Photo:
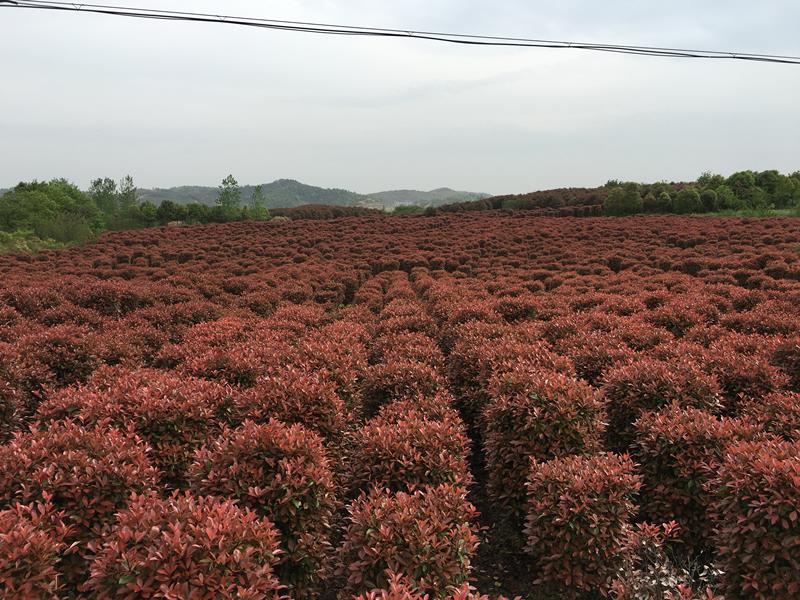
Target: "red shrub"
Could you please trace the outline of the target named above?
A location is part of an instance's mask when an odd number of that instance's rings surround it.
[[[617,365],[635,360],[636,354],[622,342],[604,332],[584,332],[561,342],[561,346],[565,351],[566,356],[572,361],[578,376],[594,385],[600,380],[604,372]]]
[[[411,332],[404,332],[384,336],[375,340],[372,351],[372,362],[392,363],[406,361],[414,361],[427,364],[436,369],[442,369],[444,358],[438,345],[431,338],[424,334]]]
[[[772,366],[764,356],[740,354],[723,343],[713,343],[709,349],[705,359],[706,369],[718,379],[724,395],[724,407],[726,414],[737,415],[740,403],[760,398],[774,391],[781,390],[788,386],[788,378],[776,368]]]
[[[63,538],[69,533],[69,529],[58,521],[63,515],[56,514],[51,503],[47,502],[29,506],[16,504],[10,509],[0,511],[0,595],[4,598],[20,598],[55,599],[60,598],[63,587],[58,570],[61,554],[68,547]]]
[[[464,433],[464,426],[459,418],[445,418],[441,420],[429,420],[413,414],[393,421],[378,418],[367,422],[362,428],[350,434],[351,454],[347,460],[350,490],[365,489],[372,485],[396,491],[408,491],[419,485],[435,485],[445,483],[469,485],[471,481],[467,461],[469,453],[469,440]]]
[[[390,570],[385,574],[389,585],[385,588],[368,592],[355,596],[353,600],[432,600],[430,594],[423,593],[416,589],[415,585],[400,575]],[[488,595],[481,594],[466,584],[448,590],[446,595],[442,596],[442,600],[491,600]],[[509,600],[500,595],[496,600]]]
[[[680,534],[683,541],[693,548],[701,550],[708,541],[709,527],[706,513],[709,499],[702,486],[713,474],[722,460],[727,444],[735,441],[753,439],[760,432],[754,424],[729,418],[719,418],[702,410],[686,409],[673,405],[657,413],[645,413],[635,424],[636,433],[635,456],[643,476],[643,483],[640,509],[643,517],[654,522],[677,521],[681,526]]]
[[[795,440],[800,441],[800,393],[790,392],[776,392],[757,400],[750,400],[742,404],[740,408],[741,414],[749,418],[759,425],[766,432],[771,433],[790,441]]]
[[[790,379],[790,385],[794,391],[800,392],[800,336],[795,336],[778,343],[774,350],[771,358],[771,362],[782,370]]]
[[[377,489],[353,502],[349,509],[350,519],[340,551],[341,573],[347,577],[345,593],[358,593],[388,586],[386,569],[391,569],[405,578],[417,591],[442,597],[449,587],[463,584],[469,576],[470,561],[478,546],[476,531],[470,523],[476,516],[475,508],[466,500],[466,490],[448,485],[416,490],[412,495],[402,492],[393,494]]]
[[[650,350],[659,345],[667,342],[673,338],[662,329],[636,319],[627,319],[615,330],[614,334],[633,350],[639,352]]]
[[[761,600],[780,598],[796,598],[800,592],[800,521],[797,514],[800,503],[800,444],[787,442],[763,441],[737,444],[729,448],[724,461],[707,488],[713,498],[709,511],[715,526],[715,541],[719,566],[724,573],[724,585],[727,593],[734,598],[753,598]]]
[[[249,421],[238,429],[225,431],[218,439],[198,450],[187,474],[193,490],[199,494],[220,496],[237,501],[238,505],[252,510],[270,520],[280,532],[283,554],[277,568],[281,581],[306,592],[324,576],[330,523],[336,505],[335,486],[321,437],[299,425],[288,426],[273,420],[261,425]]]
[[[345,426],[345,406],[341,398],[337,395],[335,384],[328,379],[325,373],[311,372],[295,368],[288,368],[275,375],[263,378],[251,389],[244,391],[236,400],[235,414],[239,420],[249,419],[263,424],[271,419],[278,419],[289,424],[298,423],[325,436],[339,434]]]
[[[15,343],[10,370],[21,389],[36,398],[41,395],[45,387],[61,387],[85,380],[101,363],[99,346],[96,334],[83,327],[72,325],[58,325],[23,337]]]
[[[643,358],[633,363],[616,367],[605,374],[603,389],[606,398],[609,421],[606,437],[610,447],[617,450],[626,450],[634,437],[633,423],[644,411],[655,410],[675,402],[684,407],[700,408],[711,411],[720,411],[720,390],[715,378],[709,377],[688,361],[672,360],[668,362]]]
[[[640,486],[639,477],[634,474],[635,466],[626,455],[598,454],[598,455],[565,457],[542,463],[532,459],[527,486],[528,496],[528,514],[525,532],[528,540],[527,550],[533,561],[532,568],[537,575],[536,584],[551,584],[561,588],[566,596],[573,598],[584,592],[598,591],[607,593],[623,559],[624,541],[635,509],[634,498]]]
[[[367,372],[362,387],[364,406],[367,416],[373,416],[382,405],[395,400],[412,397],[419,395],[432,396],[445,389],[446,383],[434,368],[426,364],[414,361],[403,361],[403,362],[380,364],[371,366]]]
[[[69,418],[75,420],[86,427],[94,427],[99,423],[109,423],[123,429],[130,428],[152,447],[151,460],[163,473],[169,484],[179,483],[193,451],[211,435],[216,434],[229,417],[233,399],[233,390],[216,383],[152,369],[129,370],[118,368],[104,368],[97,371],[85,386],[65,388],[55,393],[38,407],[37,418],[42,425]]]
[[[435,420],[439,421],[446,420],[459,421],[459,413],[453,408],[454,398],[447,392],[440,392],[433,396],[427,396],[419,395],[394,401],[382,406],[374,420],[386,423],[391,423],[411,417],[429,420]]]
[[[64,510],[64,522],[75,527],[75,539],[86,539],[98,534],[102,525],[118,510],[126,505],[130,492],[140,492],[156,484],[157,471],[148,464],[146,446],[137,437],[124,434],[115,429],[102,427],[90,430],[68,421],[28,432],[16,434],[9,444],[0,447],[0,507],[7,507],[16,502],[27,504],[42,502],[51,496],[59,510]]]
[[[530,371],[523,365],[494,378],[489,386],[493,397],[484,413],[484,446],[489,479],[488,488],[492,499],[521,514],[524,508],[527,467],[531,457],[543,460],[574,454],[592,453],[600,449],[604,415],[602,397],[586,383],[555,372]]]
[[[259,519],[253,512],[240,509],[231,501],[177,494],[165,500],[153,495],[134,495],[128,508],[119,513],[112,531],[92,545],[95,554],[86,588],[92,595],[108,598],[280,598],[284,596],[273,569],[279,557],[278,533],[269,521]]]

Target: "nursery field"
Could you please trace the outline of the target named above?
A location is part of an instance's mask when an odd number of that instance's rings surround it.
[[[84,247],[0,257],[0,598],[356,598],[385,600],[514,598],[788,599],[800,596],[800,220],[665,216],[554,218],[499,210],[412,217],[359,216],[321,221],[253,222],[175,227],[111,233]]]

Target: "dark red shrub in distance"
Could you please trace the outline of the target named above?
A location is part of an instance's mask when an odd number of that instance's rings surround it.
[[[119,513],[112,531],[92,545],[95,555],[86,589],[91,595],[103,598],[271,598],[283,598],[282,588],[273,571],[279,558],[278,533],[268,520],[258,518],[253,512],[237,507],[232,501],[175,494],[165,500],[153,495],[133,495],[129,507]]]
[[[750,400],[755,400],[775,391],[781,390],[788,386],[788,378],[778,369],[770,364],[767,357],[741,354],[733,350],[724,343],[715,342],[709,349],[704,361],[708,371],[716,377],[722,389],[724,397],[724,409],[726,414],[737,415],[740,403]]]
[[[362,387],[364,406],[367,416],[373,416],[382,405],[395,400],[412,397],[419,395],[432,396],[445,389],[446,383],[434,368],[424,363],[413,361],[405,361],[394,363],[384,363],[371,366],[367,371]]]
[[[363,495],[349,507],[350,519],[340,551],[341,574],[348,578],[344,593],[358,593],[388,586],[387,570],[390,569],[403,576],[417,591],[441,598],[451,586],[458,586],[466,582],[469,576],[470,562],[477,549],[478,538],[471,522],[476,516],[475,508],[467,501],[465,489],[449,485],[444,485],[415,491],[412,495],[402,492],[394,494],[378,489]]]
[[[317,373],[295,368],[288,368],[275,375],[263,378],[251,389],[243,392],[237,400],[235,410],[237,417],[241,420],[249,419],[261,423],[276,419],[289,423],[299,423],[314,431],[327,436],[338,434],[345,426],[345,404],[336,392],[336,385],[323,373]]]
[[[710,531],[706,511],[710,500],[703,486],[716,471],[724,456],[726,446],[734,441],[750,440],[758,436],[759,430],[755,424],[737,419],[719,418],[705,411],[690,408],[684,409],[674,404],[657,413],[645,413],[635,424],[636,436],[634,455],[643,478],[640,512],[642,517],[654,522],[677,521],[680,525],[680,536],[684,543],[697,550],[703,549],[707,543]]]
[[[725,459],[706,489],[713,497],[709,512],[715,527],[714,539],[720,568],[724,573],[724,590],[733,598],[752,598],[760,600],[794,598],[800,594],[800,521],[798,514],[800,503],[800,446],[796,443],[771,441],[736,444],[728,448]]]
[[[790,379],[790,385],[794,391],[800,392],[800,336],[793,336],[777,344],[774,350],[771,358],[771,362],[782,370]]]
[[[715,379],[705,374],[691,362],[674,360],[668,362],[646,358],[642,358],[632,363],[613,368],[605,375],[602,388],[606,398],[609,424],[605,435],[610,448],[622,451],[628,448],[634,437],[633,423],[644,411],[655,410],[675,402],[684,407],[692,407],[717,412],[721,409],[719,387]]]
[[[58,570],[61,554],[68,548],[64,540],[69,532],[69,528],[59,521],[63,516],[55,512],[51,503],[46,502],[30,506],[17,504],[11,508],[0,511],[0,598],[18,598],[55,599],[60,598],[64,587]]]
[[[492,499],[520,513],[524,510],[526,470],[531,457],[544,460],[567,455],[592,453],[600,450],[604,416],[602,397],[584,382],[555,372],[529,370],[523,365],[494,378],[490,384],[490,392],[493,398],[483,414],[484,434],[484,446],[489,479],[488,488]]]
[[[640,487],[640,478],[635,473],[635,465],[626,455],[599,454],[588,456],[572,456],[541,463],[532,458],[527,485],[528,496],[526,533],[528,544],[526,549],[532,560],[532,569],[536,576],[536,585],[553,585],[561,589],[566,597],[575,598],[585,592],[598,591],[604,595],[608,592],[622,562],[625,539],[630,527],[629,523],[635,511],[634,499]]]
[[[238,506],[250,509],[270,520],[280,532],[283,552],[276,570],[281,581],[306,593],[316,585],[324,574],[332,514],[336,508],[335,485],[321,438],[301,425],[288,426],[278,421],[272,420],[260,425],[249,421],[236,430],[227,430],[217,439],[198,450],[188,472],[192,490],[198,494],[220,496],[237,501]]]
[[[438,344],[425,334],[412,332],[404,332],[384,336],[375,340],[372,350],[372,361],[389,364],[404,361],[413,361],[425,363],[436,369],[443,368],[444,358]]]
[[[19,388],[28,394],[32,402],[42,394],[45,387],[61,387],[85,380],[101,363],[100,350],[96,334],[83,327],[66,324],[52,327],[23,337],[15,343],[9,371],[15,379]]]
[[[620,340],[616,340],[607,333],[597,332],[584,332],[561,342],[561,346],[564,350],[567,357],[572,361],[578,376],[593,385],[597,384],[605,371],[617,365],[629,362],[635,359],[636,354]]]
[[[469,454],[469,440],[466,436],[460,418],[445,418],[441,420],[429,420],[413,414],[393,421],[378,418],[367,422],[362,428],[350,434],[353,453],[346,459],[349,476],[349,487],[351,491],[364,490],[373,485],[395,491],[407,491],[421,485],[435,485],[445,483],[469,485],[471,481],[467,461]]]
[[[86,427],[95,427],[98,423],[111,424],[123,429],[131,429],[151,446],[150,458],[153,464],[161,470],[167,482],[173,484],[180,482],[193,451],[209,437],[217,434],[225,421],[229,419],[235,391],[217,383],[152,369],[129,370],[118,368],[102,368],[96,372],[86,385],[65,388],[56,392],[38,407],[36,419],[44,427],[53,422],[71,418]]]

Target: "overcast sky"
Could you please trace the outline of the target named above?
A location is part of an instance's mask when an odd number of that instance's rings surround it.
[[[326,187],[341,187],[364,193],[397,188],[429,189],[442,186],[493,193],[516,193],[552,187],[602,184],[608,179],[693,180],[705,169],[726,174],[744,168],[800,170],[800,66],[633,57],[579,51],[465,47],[422,41],[320,36],[215,25],[143,21],[114,17],[1,8],[0,13],[0,188],[35,178],[65,177],[84,187],[94,177],[132,174],[138,186],[215,185],[230,171],[244,184],[291,178]],[[215,12],[245,16],[513,36],[800,55],[800,3],[795,0],[649,0],[281,0],[105,0],[110,4]]]

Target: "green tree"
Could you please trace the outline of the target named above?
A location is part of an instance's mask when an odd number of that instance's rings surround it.
[[[138,207],[138,191],[134,183],[133,179],[130,175],[126,175],[121,181],[119,187],[119,209],[123,212],[129,212],[132,207]]]
[[[682,214],[696,213],[703,212],[703,204],[701,200],[700,195],[695,188],[688,187],[682,189],[678,192],[673,200],[673,209],[675,213]]]
[[[704,189],[700,195],[700,199],[703,206],[703,209],[707,212],[714,212],[718,210],[718,197],[716,192],[712,189]]]
[[[185,220],[187,215],[186,207],[170,200],[164,200],[158,207],[156,213],[156,217],[159,223],[163,225],[172,222]]]
[[[739,210],[745,207],[744,203],[737,197],[729,186],[725,185],[722,185],[716,188],[719,209],[724,210]]]
[[[115,214],[119,207],[117,184],[112,178],[99,178],[92,181],[89,190],[89,194],[93,199],[98,208],[106,214],[111,215]]]
[[[266,220],[270,217],[269,212],[266,206],[266,198],[264,194],[262,185],[257,185],[253,190],[250,199],[247,217],[253,220]]]
[[[232,175],[229,175],[223,179],[216,202],[217,206],[225,208],[238,208],[240,203],[241,195],[241,191],[237,181]]]
[[[643,209],[643,201],[639,191],[632,186],[626,186],[625,189],[618,187],[612,189],[609,193],[604,204],[604,214],[611,216],[620,216],[641,213]]]
[[[37,230],[53,239],[56,234],[60,241],[80,241],[70,239],[70,232],[81,230],[80,237],[85,237],[84,233],[100,231],[104,226],[103,216],[91,197],[80,190],[73,184],[63,179],[55,179],[48,182],[39,182],[21,183],[0,198],[0,228],[6,231]],[[64,232],[59,232],[59,227],[63,227]]]

